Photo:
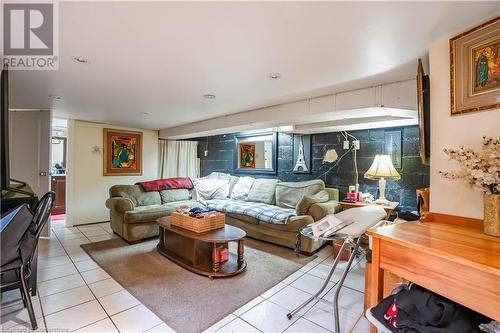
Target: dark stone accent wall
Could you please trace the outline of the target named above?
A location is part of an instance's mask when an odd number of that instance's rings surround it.
[[[399,128],[362,130],[348,132],[360,140],[360,150],[357,151],[360,191],[369,192],[377,197],[378,181],[365,179],[363,175],[370,166],[375,155],[384,153],[384,134],[386,130],[402,130],[402,147],[403,151],[402,160],[402,168],[398,170],[402,178],[398,181],[387,180],[386,199],[400,202],[399,210],[416,210],[416,189],[429,186],[429,166],[422,165],[419,154],[419,126],[408,126]],[[341,160],[338,166],[323,176],[320,176],[330,168],[333,164],[322,164],[323,156],[328,149],[335,149],[339,157],[344,153],[343,146],[344,138],[340,132],[312,134],[312,174],[296,174],[292,173],[293,165],[293,155],[292,134],[278,133],[278,171],[276,176],[256,176],[262,178],[277,178],[283,181],[297,181],[315,179],[319,177],[324,180],[328,187],[338,188],[342,199],[348,190],[348,186],[354,183],[355,176],[352,152],[348,154]],[[201,176],[207,175],[215,171],[234,174],[233,161],[235,143],[233,134],[229,134],[193,139],[199,142],[198,149],[198,155],[201,160]],[[208,157],[202,156],[208,141]]]

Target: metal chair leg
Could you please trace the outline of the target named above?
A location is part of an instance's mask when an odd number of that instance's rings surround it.
[[[290,319],[298,312],[302,309],[313,300],[317,298],[324,290],[328,284],[343,254],[346,250],[349,245],[348,242],[344,242],[339,252],[336,257],[333,265],[324,283],[318,292],[310,297],[309,299],[304,302],[298,307],[292,311],[287,314],[288,319]]]
[[[356,255],[360,245],[362,239],[361,235],[355,243],[349,258],[346,268],[339,281],[334,295],[333,305],[334,309],[335,332],[336,333],[340,333],[340,324],[338,304],[338,300],[341,289],[349,271],[352,263]],[[351,243],[351,241],[347,241],[343,244]]]
[[[22,286],[20,289],[21,297],[22,295],[22,300],[24,308],[27,308],[28,306],[22,290]],[[19,269],[15,269],[15,273],[18,280],[21,281],[20,269],[19,271]]]
[[[21,266],[19,269],[20,280],[22,297],[27,309],[29,316],[32,328],[32,330],[37,330],[38,328],[36,318],[34,312],[30,294],[29,290],[27,286],[27,283],[24,270],[24,266]]]

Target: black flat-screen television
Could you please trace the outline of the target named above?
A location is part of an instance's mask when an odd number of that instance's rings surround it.
[[[8,189],[10,185],[9,152],[9,85],[8,70],[2,69],[1,72],[1,117],[1,134],[0,138],[1,142],[0,152],[1,164],[0,163],[1,175],[0,184],[2,190]]]

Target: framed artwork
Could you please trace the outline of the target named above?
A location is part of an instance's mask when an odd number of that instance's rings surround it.
[[[239,150],[240,168],[255,168],[255,157],[256,159],[255,153],[255,149],[256,145],[253,143],[240,143],[239,146]]]
[[[275,175],[277,171],[277,133],[267,132],[269,133],[247,134],[235,134],[235,152],[233,161],[234,165],[234,170],[236,174],[246,174],[253,175],[262,174]]]
[[[104,145],[104,176],[137,175],[142,175],[142,132],[137,132],[105,128],[103,129]]]
[[[500,108],[500,17],[498,17],[450,39],[450,66],[451,88],[451,114],[454,115],[469,112]]]
[[[293,173],[300,174],[306,174],[311,173],[311,135],[299,135],[293,134]]]
[[[417,94],[418,114],[420,138],[420,156],[423,165],[430,165],[430,88],[428,75],[425,75],[421,59],[418,59],[417,80]]]
[[[385,138],[384,151],[385,154],[390,156],[393,164],[396,169],[400,169],[402,166],[402,134],[400,129],[396,131],[388,131],[384,133]]]

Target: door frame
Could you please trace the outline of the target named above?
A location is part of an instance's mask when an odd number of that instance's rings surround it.
[[[51,156],[52,152],[51,141],[52,134],[51,130],[52,122],[52,110],[48,109],[9,109],[9,136],[10,152],[11,176],[27,183],[40,199],[46,192],[50,191],[51,185],[50,173],[51,165]],[[17,143],[24,138],[18,135],[27,132],[23,131],[14,133],[17,125],[15,120],[22,118],[23,112],[26,116],[29,113],[33,114],[38,113],[48,113],[48,125],[45,118],[38,118],[38,131],[36,140],[38,159],[35,164],[36,173],[27,172],[26,169],[17,174],[11,171],[17,169],[12,167],[16,163],[20,163],[18,158],[14,162],[15,156],[20,156],[18,151],[16,155],[13,149],[16,145],[14,137]],[[40,235],[46,237],[50,236],[51,223],[50,218]],[[47,139],[47,147],[46,152],[42,144]],[[35,181],[33,184],[31,179],[36,174]],[[30,175],[28,177],[24,177],[20,174]],[[26,140],[30,139],[27,135]]]

